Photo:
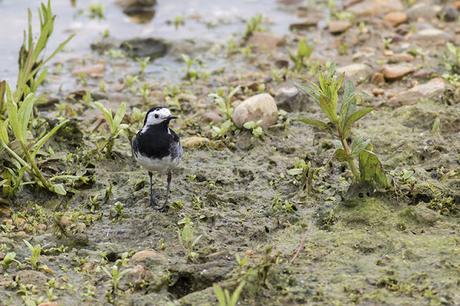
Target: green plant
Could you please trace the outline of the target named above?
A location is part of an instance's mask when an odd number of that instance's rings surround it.
[[[354,86],[351,82],[345,82],[342,95],[339,94],[344,82],[344,75],[336,77],[334,66],[330,66],[326,72],[321,72],[318,79],[318,84],[313,83],[307,88],[298,86],[303,90],[309,94],[319,106],[322,112],[326,115],[328,122],[309,118],[301,118],[300,121],[325,131],[339,140],[341,144],[341,148],[336,149],[335,154],[336,159],[341,162],[346,162],[353,174],[354,180],[358,182],[367,183],[384,187],[388,187],[389,183],[380,161],[377,156],[373,151],[373,147],[369,141],[359,138],[355,138],[350,146],[348,139],[350,138],[353,124],[373,110],[368,107],[357,108],[358,95],[356,94]],[[358,159],[359,165],[359,169],[356,165],[355,160]]]
[[[150,57],[145,57],[143,58],[137,58],[136,62],[137,61],[138,62],[140,70],[140,75],[143,76],[145,75],[145,70],[148,65],[150,62]]]
[[[89,16],[90,18],[95,19],[104,19],[105,17],[105,9],[103,5],[99,3],[91,3],[88,8]]]
[[[255,121],[251,121],[244,123],[243,127],[246,129],[251,130],[252,135],[257,138],[262,138],[264,134],[263,128],[260,125],[261,121],[260,120],[256,122]]]
[[[255,32],[261,31],[263,30],[262,25],[263,19],[263,15],[259,14],[256,15],[250,18],[246,24],[245,30],[243,36],[243,41],[247,41]]]
[[[182,16],[176,16],[173,21],[173,22],[175,29],[178,29],[179,27],[184,25],[185,23],[184,17]]]
[[[456,46],[449,42],[448,42],[442,59],[442,63],[444,67],[445,72],[442,77],[450,83],[455,86],[460,86],[460,47],[456,47]]]
[[[110,218],[115,220],[119,220],[123,219],[124,215],[124,205],[120,202],[116,202],[112,208],[110,210]]]
[[[117,265],[113,265],[110,271],[106,268],[102,266],[102,269],[106,275],[110,278],[109,282],[110,286],[110,289],[107,296],[106,297],[108,298],[109,302],[113,301],[113,297],[118,293],[119,287],[120,282],[122,278],[129,270],[120,271],[119,267]]]
[[[197,66],[201,66],[201,61],[197,58],[192,58],[186,54],[182,54],[181,57],[184,62],[186,65],[185,74],[184,78],[188,80],[193,81],[199,78],[199,74],[197,70],[193,67]]]
[[[29,249],[31,253],[31,255],[29,259],[31,265],[33,269],[38,269],[39,265],[39,259],[41,254],[42,248],[40,245],[34,245],[36,246],[31,245],[28,241],[24,240],[23,241]]]
[[[121,123],[125,115],[127,106],[125,102],[121,103],[114,116],[112,111],[106,108],[103,104],[99,102],[94,102],[95,106],[100,110],[103,115],[105,120],[109,127],[110,133],[109,137],[105,141],[101,149],[101,150],[106,149],[107,156],[111,156],[114,143],[115,139],[122,133],[122,131],[129,127],[125,124]]]
[[[38,185],[58,194],[65,195],[66,193],[63,184],[54,184],[43,176],[37,164],[36,157],[40,150],[57,131],[69,121],[63,120],[51,130],[43,135],[31,138],[30,135],[35,135],[31,129],[33,118],[33,108],[38,98],[33,93],[29,93],[21,103],[17,103],[7,83],[6,90],[6,98],[7,120],[0,119],[0,144],[11,156],[16,163],[18,177],[22,178],[24,171],[29,172],[35,179]],[[9,130],[11,130],[13,135],[18,143],[22,153],[19,153],[10,148]]]
[[[297,72],[308,66],[308,60],[313,52],[313,46],[309,45],[305,39],[301,39],[298,44],[297,49],[295,53],[293,53],[289,51],[289,56],[291,60],[294,64],[294,68]]]
[[[14,258],[16,257],[16,252],[8,252],[4,257],[1,262],[1,264],[4,272],[5,271],[6,271],[11,264],[11,263],[16,262],[14,263],[20,264],[20,262]]]
[[[178,230],[178,234],[179,240],[181,244],[187,252],[187,258],[192,262],[197,259],[199,254],[194,250],[197,243],[201,239],[202,235],[196,236],[194,227],[193,223],[189,217],[186,217],[178,223],[183,227]]]
[[[219,111],[219,112],[223,114],[226,120],[232,120],[233,109],[232,100],[235,95],[239,91],[241,87],[237,86],[238,87],[228,89],[227,93],[224,88],[219,88],[216,93],[212,93],[208,95],[213,99],[216,104]]]
[[[219,304],[219,306],[236,306],[243,288],[245,286],[245,282],[243,280],[233,292],[231,295],[229,291],[227,288],[223,289],[218,284],[214,284],[213,286],[215,295],[218,300]]]

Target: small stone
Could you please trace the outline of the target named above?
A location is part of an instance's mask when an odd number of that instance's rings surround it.
[[[406,14],[403,12],[391,12],[384,16],[384,21],[388,24],[393,27],[395,27],[401,24],[406,22],[408,18]]]
[[[297,87],[293,86],[286,86],[278,89],[275,96],[276,103],[279,109],[282,109],[288,112],[298,112],[305,111],[307,106],[309,103],[309,99],[308,95],[302,93]]]
[[[151,7],[155,5],[156,4],[156,0],[116,0],[116,3],[126,10],[126,8],[139,7]]]
[[[374,16],[387,13],[393,11],[403,11],[404,7],[400,0],[365,0],[350,6],[347,10],[353,13],[358,16]]]
[[[303,31],[311,29],[309,28],[314,28],[317,26],[318,22],[318,20],[305,20],[305,21],[297,23],[290,24],[289,27],[290,31]]]
[[[198,136],[189,136],[191,137],[186,137],[181,140],[183,148],[197,148],[201,147],[205,145],[211,141],[207,138]]]
[[[218,112],[214,111],[209,111],[203,114],[202,113],[202,118],[207,122],[212,122],[214,123],[219,122],[223,120],[223,118]]]
[[[430,20],[431,19],[435,17],[441,9],[441,7],[434,5],[433,5],[426,3],[418,3],[409,8],[406,12],[409,19],[413,21],[420,19]]]
[[[384,83],[385,81],[385,79],[383,73],[377,72],[372,76],[371,81],[371,83],[376,85],[380,85]]]
[[[438,14],[438,18],[446,22],[453,22],[457,20],[458,20],[459,14],[458,9],[452,6],[446,6],[448,7],[444,7]]]
[[[263,93],[251,97],[247,99],[238,105],[233,111],[232,118],[236,125],[241,128],[246,122],[254,121],[256,122],[260,121],[260,125],[264,128],[266,128],[276,123],[278,116],[278,111],[276,103],[273,97],[267,93]]]
[[[362,81],[368,79],[372,72],[371,68],[368,65],[360,63],[354,63],[356,64],[352,64],[345,66],[341,67],[337,69],[337,73],[341,74],[345,74],[345,77],[350,78],[356,81]]]
[[[99,63],[94,65],[81,67],[76,67],[72,72],[73,75],[77,76],[83,74],[83,75],[87,75],[94,78],[99,78],[104,76],[105,69],[105,65],[103,63]]]
[[[352,25],[351,22],[350,22],[346,20],[334,20],[329,23],[329,32],[332,34],[340,34],[344,32],[349,29]]]
[[[411,37],[415,40],[425,44],[428,45],[444,43],[448,40],[450,39],[450,35],[443,31],[435,28],[427,28],[429,29],[424,29],[419,31]]]
[[[460,1],[456,0],[458,1],[456,1],[453,3],[453,7],[454,7],[458,10],[460,10]]]
[[[147,249],[143,250],[136,253],[131,257],[130,262],[133,264],[137,264],[147,262],[153,263],[159,265],[165,264],[167,260],[163,255],[153,250]]]
[[[372,91],[373,95],[375,96],[379,96],[384,95],[384,89],[380,88],[374,88]]]
[[[160,39],[150,38],[136,38],[124,41],[123,41],[119,47],[126,52],[130,57],[135,58],[139,58],[150,57],[151,62],[152,61],[158,58],[165,56],[169,49],[169,45],[164,41]]]
[[[59,306],[60,304],[56,302],[46,302],[38,304],[38,306]]]
[[[400,53],[398,54],[394,54],[390,56],[389,61],[391,63],[409,62],[413,61],[415,57],[407,53]]]
[[[439,97],[443,94],[447,87],[445,81],[441,78],[435,78],[424,84],[417,85],[412,88],[393,97],[389,102],[390,105],[395,106],[408,105],[415,104],[419,101],[425,99],[433,99]]]
[[[415,70],[415,67],[411,66],[412,65],[400,64],[397,64],[393,65],[388,65],[384,66],[383,70],[383,74],[386,80],[390,80],[391,81],[399,79]]]
[[[257,51],[275,51],[277,47],[281,47],[284,43],[284,39],[275,35],[271,33],[265,32],[256,32],[252,34],[248,41],[248,44],[254,46]]]

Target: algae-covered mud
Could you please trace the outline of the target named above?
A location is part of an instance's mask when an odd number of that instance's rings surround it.
[[[41,32],[37,10],[41,1],[0,0],[0,82],[0,109],[0,305],[440,305],[460,305],[460,29],[458,1],[365,0],[337,1],[268,0],[260,1],[124,1],[51,1],[54,29],[34,66],[47,71],[42,83],[32,67],[26,79],[27,63],[18,68],[18,57],[27,23],[27,8],[31,8],[33,35],[36,42]],[[148,174],[132,159],[130,140],[142,126],[146,111],[156,105],[166,106],[179,118],[170,125],[180,136],[185,152],[179,169],[174,172],[168,210],[162,213],[149,206]],[[321,74],[327,91],[346,77],[338,96],[338,111],[326,112],[331,95],[311,91]],[[165,199],[166,177],[155,174],[153,181],[161,202]],[[356,111],[362,112],[347,129],[338,121]],[[69,35],[75,35],[50,61],[40,65]],[[26,123],[15,126],[15,106],[32,105],[18,116]],[[335,66],[335,77],[324,81]],[[234,301],[225,300],[225,289]],[[340,106],[353,104],[347,112]],[[22,52],[22,59],[33,55]]]

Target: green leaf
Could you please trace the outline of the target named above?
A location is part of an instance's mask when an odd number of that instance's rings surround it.
[[[339,162],[347,162],[349,159],[350,158],[345,152],[342,148],[340,148],[335,151],[334,155]]]
[[[308,118],[302,118],[304,117],[298,119],[298,120],[308,125],[310,125],[320,129],[325,130],[329,129],[329,126],[324,122],[319,120]]]
[[[353,124],[354,123],[360,119],[373,110],[373,109],[369,107],[365,107],[358,110],[353,113],[347,118],[346,119],[342,132],[344,136],[344,138],[348,137],[351,131],[351,128]]]
[[[6,144],[9,144],[8,127],[8,119],[6,120],[0,120],[0,141],[1,141]]]
[[[359,157],[359,165],[361,180],[362,181],[377,185],[383,187],[389,187],[389,181],[386,175],[382,165],[376,154],[369,150],[373,147],[370,144],[367,149],[360,152]]]
[[[334,103],[334,98],[327,97],[323,95],[322,94],[319,98],[319,104],[321,109],[326,115],[331,122],[336,123],[338,118],[337,119],[336,106],[337,102],[335,102]]]
[[[110,129],[113,125],[113,119],[112,112],[106,108],[103,104],[99,102],[94,102],[95,106],[100,110],[103,115],[105,119],[109,125]]]
[[[358,157],[361,152],[362,151],[368,147],[369,143],[369,141],[362,138],[356,138],[358,139],[354,139],[351,146],[351,155],[354,157]]]
[[[219,305],[226,305],[226,301],[224,292],[222,288],[217,284],[214,284],[213,287],[216,298],[218,299]]]
[[[52,185],[52,189],[51,191],[59,195],[66,195],[66,191],[63,184],[62,183],[60,184],[54,184]]]
[[[57,131],[63,126],[70,121],[67,119],[63,121],[62,121],[41,138],[40,139],[39,141],[34,144],[33,149],[32,156],[34,159],[36,155],[41,148]]]
[[[114,117],[113,122],[113,127],[115,130],[118,129],[125,115],[127,106],[125,102],[121,103]],[[116,132],[117,131],[112,131],[112,133]]]

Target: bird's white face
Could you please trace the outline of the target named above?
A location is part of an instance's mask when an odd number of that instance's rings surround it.
[[[145,126],[161,124],[160,123],[171,118],[171,113],[169,109],[167,108],[159,108],[149,112],[145,121]]]

